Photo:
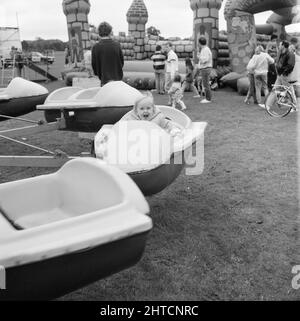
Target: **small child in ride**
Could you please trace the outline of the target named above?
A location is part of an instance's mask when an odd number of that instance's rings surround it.
[[[171,121],[165,117],[165,115],[161,112],[157,106],[155,106],[152,94],[149,91],[147,94],[137,100],[134,105],[133,110],[123,117],[120,121],[136,120],[140,120],[149,121],[153,122],[168,132],[172,136],[176,136],[182,134],[182,129],[180,125]]]

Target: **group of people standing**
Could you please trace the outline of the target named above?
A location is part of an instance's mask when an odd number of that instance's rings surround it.
[[[158,94],[169,94],[169,99],[168,104],[174,107],[178,104],[182,110],[186,109],[183,99],[183,94],[186,89],[192,90],[195,98],[200,97],[199,90],[195,85],[197,79],[200,79],[202,90],[205,94],[205,98],[199,103],[210,103],[212,98],[210,79],[213,64],[212,53],[210,49],[207,45],[207,39],[201,35],[198,41],[199,49],[197,54],[198,62],[195,66],[190,58],[186,58],[185,62],[186,66],[186,74],[184,80],[179,73],[178,57],[174,50],[171,42],[167,43],[164,49],[159,45],[156,46],[156,50],[152,56],[153,66],[155,77],[156,90]],[[270,89],[273,84],[294,85],[295,96],[297,96],[297,105],[299,105],[300,89],[300,44],[296,38],[292,38],[290,42],[282,41],[278,46],[277,35],[272,35],[271,40],[267,45],[266,50],[261,45],[257,46],[254,54],[248,63],[247,68],[250,85],[245,101],[248,105],[251,99],[261,107],[265,107],[262,102],[261,91],[266,98]],[[93,46],[91,56],[91,64],[94,74],[99,77],[102,86],[111,81],[123,80],[123,74],[124,58],[120,44],[112,39],[112,26],[106,22],[102,22],[97,29],[101,40]]]
[[[294,90],[297,97],[297,106],[299,106],[300,89],[299,85],[300,79],[300,45],[298,42],[297,38],[292,38],[290,42],[284,40],[278,45],[276,35],[272,35],[271,40],[267,45],[266,50],[260,45],[256,47],[255,52],[253,56],[248,63],[247,68],[250,86],[245,101],[249,105],[251,97],[253,97],[253,101],[261,107],[265,109],[265,105],[262,102],[261,92],[263,92],[266,98],[272,85],[285,85],[287,86],[294,85]]]
[[[185,79],[182,81],[179,71],[178,64],[178,57],[174,51],[171,42],[167,43],[164,51],[160,45],[156,45],[156,50],[152,57],[156,86],[156,90],[158,94],[162,94],[169,93],[169,100],[168,104],[174,107],[178,104],[181,106],[181,109],[186,109],[186,107],[182,100],[183,94],[186,89],[192,90],[195,98],[201,97],[198,90],[194,84],[198,74],[201,81],[201,86],[203,87],[205,94],[205,98],[200,103],[210,103],[212,98],[210,84],[210,76],[213,62],[212,61],[212,55],[211,51],[207,45],[207,41],[205,37],[199,37],[199,47],[200,49],[197,56],[198,60],[198,64],[194,66],[190,58],[185,59],[186,72]]]
[[[181,82],[181,77],[179,73],[178,58],[172,47],[172,43],[168,42],[166,46],[165,51],[163,51],[161,46],[157,44],[155,53],[153,54],[151,58],[153,62],[153,66],[155,75],[155,80],[156,90],[158,94],[162,94],[169,93],[169,100],[168,104],[175,108],[178,103],[183,111],[186,107],[182,100],[183,94],[183,90]]]
[[[212,95],[209,80],[212,67],[212,54],[207,45],[207,41],[205,37],[199,37],[199,43],[198,64],[194,66],[190,58],[186,58],[186,76],[183,82],[179,72],[178,57],[174,50],[171,42],[167,43],[164,49],[159,45],[156,46],[156,50],[152,57],[156,86],[156,90],[158,94],[169,94],[169,100],[168,104],[174,107],[179,104],[182,110],[187,108],[182,100],[184,91],[188,88],[192,89],[196,97],[200,97],[199,93],[194,84],[196,74],[200,74],[201,81],[205,94],[205,98],[200,103],[210,103]],[[124,58],[120,44],[112,39],[112,26],[106,22],[101,22],[98,28],[98,32],[101,40],[93,46],[91,54],[91,64],[94,74],[99,77],[102,86],[111,81],[123,80],[123,74]]]

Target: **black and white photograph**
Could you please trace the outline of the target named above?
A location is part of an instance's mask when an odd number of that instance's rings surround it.
[[[300,301],[299,187],[300,39],[300,0],[0,0],[0,307],[6,301],[97,301],[97,317],[133,318],[138,316],[175,317],[182,316],[201,317],[201,301]],[[135,306],[134,302],[144,302],[144,306]]]

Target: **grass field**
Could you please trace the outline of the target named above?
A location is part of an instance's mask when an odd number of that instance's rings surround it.
[[[208,126],[205,135],[205,169],[201,176],[186,176],[183,172],[174,183],[162,192],[147,199],[150,206],[154,227],[148,239],[146,250],[140,262],[133,267],[60,298],[60,300],[295,300],[300,299],[300,292],[292,289],[291,282],[293,276],[291,272],[293,266],[299,264],[299,235],[297,161],[297,114],[291,114],[283,119],[274,119],[267,115],[265,111],[254,105],[244,105],[242,97],[229,89],[214,92],[212,105],[200,105],[198,100],[192,97],[192,93],[186,93],[184,100],[188,108],[186,113],[194,121],[208,121]],[[83,151],[90,150],[87,141],[79,140],[76,133],[64,132],[54,132],[23,138],[28,142],[53,150],[58,148],[72,155],[78,155]],[[0,170],[0,183],[51,172],[49,169],[2,168]],[[0,139],[0,154],[41,154]],[[0,129],[21,125],[14,121],[0,122]],[[166,104],[167,96],[155,96],[156,104]],[[45,85],[51,90],[64,85],[61,81]],[[33,119],[43,118],[43,113],[35,112],[27,116]]]

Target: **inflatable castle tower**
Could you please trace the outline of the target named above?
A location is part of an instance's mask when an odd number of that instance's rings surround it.
[[[90,11],[90,4],[89,0],[63,0],[62,7],[63,5],[63,11],[66,16],[67,20],[69,43],[70,52],[72,61],[75,65],[83,60],[83,54],[85,50],[90,48],[90,37],[89,30],[88,15]]]
[[[127,13],[128,31],[130,37],[131,35],[134,39],[134,59],[141,60],[145,58],[144,51],[145,40],[146,32],[146,24],[148,20],[148,13],[147,9],[143,0],[134,0],[129,9]]]
[[[219,11],[222,4],[222,0],[190,0],[190,6],[193,11],[194,15],[194,19],[193,23],[194,27],[193,33],[194,43],[194,59],[199,47],[198,41],[201,36],[203,36],[207,39],[207,43],[209,47],[212,51],[213,57],[213,64],[215,68],[217,65],[218,52],[219,32]]]

